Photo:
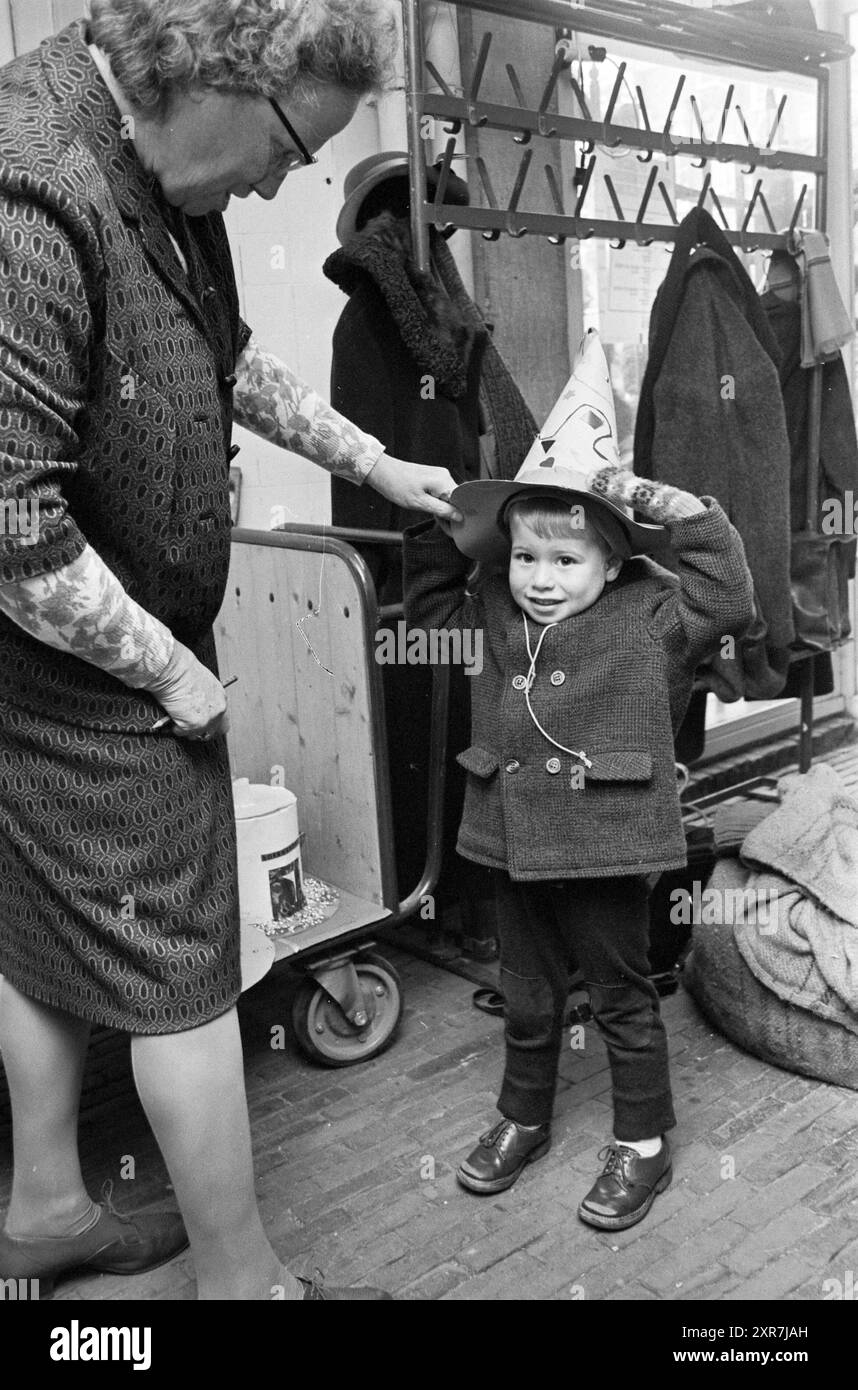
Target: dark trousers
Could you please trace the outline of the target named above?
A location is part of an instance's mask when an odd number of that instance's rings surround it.
[[[505,999],[506,1061],[498,1108],[505,1117],[526,1125],[547,1123],[552,1115],[564,1015],[568,993],[569,961],[572,956],[587,985],[593,1017],[607,1045],[613,1086],[614,1138],[635,1141],[657,1137],[675,1124],[670,1087],[666,1034],[660,1017],[657,991],[648,978],[648,897],[643,877],[604,878],[522,883],[511,880],[506,873],[495,871],[499,936],[501,988]]]

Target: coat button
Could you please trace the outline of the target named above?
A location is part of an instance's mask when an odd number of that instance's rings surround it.
[[[230,374],[223,379],[222,384],[226,389],[233,389],[237,383],[237,374]]]
[[[515,690],[524,690],[527,685],[527,678],[521,674],[515,675],[512,680],[512,685]]]
[[[551,684],[555,686],[561,686],[565,681],[566,677],[564,672],[560,670],[556,670],[551,673],[550,680]]]
[[[505,769],[508,774],[512,774],[517,773],[520,769],[521,765],[518,760],[511,760],[505,764]]]
[[[558,774],[561,770],[561,762],[559,758],[553,757],[546,762],[546,771],[551,774]]]

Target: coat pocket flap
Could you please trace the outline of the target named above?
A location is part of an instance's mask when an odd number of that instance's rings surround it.
[[[497,771],[499,766],[499,759],[495,754],[477,746],[472,746],[457,755],[456,760],[463,768],[481,778],[487,778]]]
[[[588,751],[588,755],[593,767],[585,767],[585,780],[594,781],[645,781],[652,777],[652,753],[644,749],[613,749],[615,750]]]

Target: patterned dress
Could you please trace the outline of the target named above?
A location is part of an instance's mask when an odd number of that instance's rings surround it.
[[[216,669],[212,626],[225,592],[230,552],[229,469],[235,364],[251,333],[241,320],[225,227],[219,214],[189,219],[169,208],[138,160],[122,118],[89,53],[80,23],[0,71],[0,500],[6,524],[0,528],[0,585],[67,566],[91,544],[140,605],[161,621],[211,669]],[[233,1007],[240,989],[234,822],[226,741],[190,742],[151,728],[162,712],[155,700],[85,661],[42,644],[0,613],[0,972],[24,993],[77,1016],[137,1034],[172,1033],[201,1025]],[[10,523],[10,499],[38,506],[38,533],[30,537]]]

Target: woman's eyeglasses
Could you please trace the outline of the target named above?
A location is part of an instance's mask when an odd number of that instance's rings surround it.
[[[318,162],[317,157],[311,153],[296,132],[294,128],[275,99],[269,97],[268,99],[279,119],[287,131],[296,151],[296,158],[292,167],[311,166]]]

